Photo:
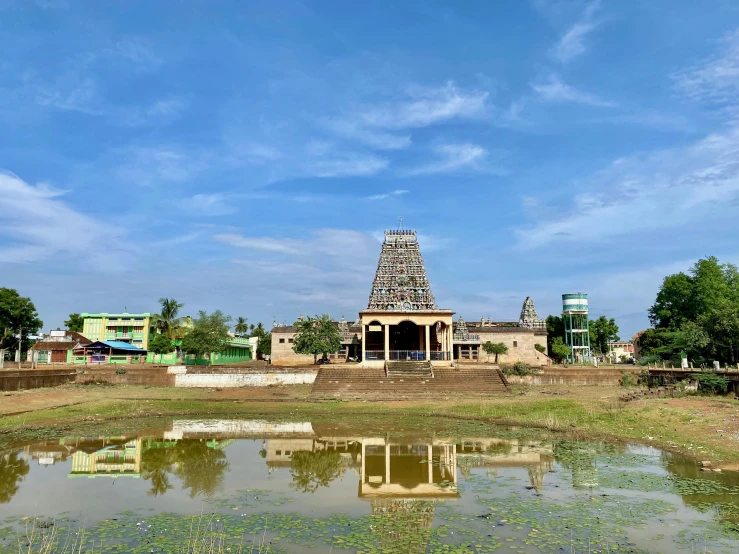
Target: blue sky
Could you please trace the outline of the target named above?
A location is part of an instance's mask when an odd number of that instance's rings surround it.
[[[436,302],[470,319],[516,320],[524,297],[531,294],[541,316],[560,312],[562,292],[588,291],[593,315],[615,316],[625,338],[647,325],[646,312],[663,277],[709,255],[739,263],[739,3],[732,0],[579,1],[547,0],[480,2],[203,1],[113,2],[58,0],[0,0],[0,283],[33,298],[47,329],[58,326],[73,311],[156,311],[159,296],[174,297],[185,303],[185,313],[216,309],[257,322],[291,322],[300,314],[326,312],[351,319],[366,306],[384,229],[397,227],[398,215],[418,231]]]

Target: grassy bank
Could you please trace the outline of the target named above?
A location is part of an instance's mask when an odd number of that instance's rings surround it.
[[[445,417],[462,421],[471,421],[546,429],[568,437],[634,441],[676,451],[732,469],[739,468],[739,403],[725,398],[692,397],[649,399],[626,403],[617,400],[624,390],[617,387],[571,387],[567,390],[548,387],[518,387],[512,394],[475,399],[454,397],[432,401],[368,402],[357,401],[307,402],[308,387],[302,386],[261,389],[229,389],[218,391],[203,389],[178,389],[133,387],[67,386],[5,395],[0,400],[4,414],[12,414],[14,406],[28,408],[21,413],[0,417],[0,435],[6,441],[16,437],[32,438],[63,430],[69,431],[82,424],[104,424],[115,421],[123,425],[138,426],[131,419],[172,416],[263,418],[286,420],[334,419],[347,423],[372,416],[395,422],[400,426],[406,421]]]

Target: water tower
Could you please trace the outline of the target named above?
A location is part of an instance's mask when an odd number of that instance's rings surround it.
[[[591,352],[589,328],[588,313],[588,301],[586,293],[569,293],[562,295],[563,307],[563,311],[562,315],[565,331],[565,342],[572,350],[570,358],[571,362],[591,360]]]

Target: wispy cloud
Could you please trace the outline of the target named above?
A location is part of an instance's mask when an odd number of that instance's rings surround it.
[[[460,89],[450,80],[444,87],[435,88],[413,87],[407,91],[407,99],[375,106],[363,111],[358,114],[359,120],[367,126],[389,129],[403,129],[423,127],[442,121],[457,118],[468,118],[480,115],[484,110],[488,96],[487,92],[473,90],[468,92]]]
[[[161,147],[134,147],[123,150],[117,153],[122,160],[116,170],[117,177],[131,185],[152,186],[159,184],[186,182],[209,167],[212,156],[209,152],[190,152],[175,146],[163,146]]]
[[[236,198],[220,193],[214,193],[210,194],[202,193],[181,200],[177,203],[188,216],[217,216],[231,214],[237,212]]]
[[[130,248],[124,241],[119,229],[96,220],[73,209],[62,199],[64,192],[45,184],[30,185],[11,173],[0,172],[0,258],[5,263],[16,263],[39,262],[56,255],[67,255],[85,265],[86,260],[102,270],[116,270],[124,268],[130,259]],[[98,237],[106,237],[105,248],[98,248]],[[89,251],[94,248],[95,254]]]
[[[153,48],[149,42],[144,39],[136,37],[128,37],[116,43],[112,53],[126,59],[135,65],[139,69],[151,70],[157,68],[163,64],[164,60],[155,53]]]
[[[467,170],[480,170],[484,168],[482,163],[488,155],[488,151],[479,145],[468,143],[461,144],[446,144],[435,147],[434,150],[438,157],[438,160],[409,170],[405,173],[408,175],[419,175],[449,172]]]
[[[616,103],[603,99],[596,95],[587,92],[581,91],[565,83],[556,75],[551,75],[546,83],[532,83],[531,87],[537,94],[541,100],[554,103],[576,103],[599,107],[617,107]]]
[[[410,191],[403,189],[397,189],[390,192],[373,195],[366,197],[367,200],[375,201],[378,200],[383,200],[404,195]]]
[[[599,23],[594,20],[594,15],[600,7],[600,0],[596,0],[587,5],[580,19],[568,29],[560,39],[552,51],[552,55],[563,64],[586,52],[585,40],[588,34],[589,34],[598,27]]]
[[[724,36],[719,42],[719,50],[717,54],[685,70],[673,75],[676,88],[691,100],[709,102],[727,106],[737,106],[739,102],[739,28]]]
[[[369,176],[380,172],[387,168],[389,160],[370,154],[365,154],[353,152],[335,152],[327,155],[306,161],[303,165],[303,170],[307,176],[328,177]]]
[[[532,248],[545,246],[554,242],[581,241],[600,242],[630,235],[638,235],[644,240],[645,233],[665,229],[681,228],[687,221],[694,223],[703,221],[714,226],[721,217],[727,217],[735,210],[726,201],[739,193],[739,127],[733,127],[725,133],[711,135],[688,147],[657,151],[646,155],[616,160],[612,165],[578,185],[579,192],[568,200],[569,211],[549,210],[550,216],[529,227],[519,228],[518,233],[519,245]]]

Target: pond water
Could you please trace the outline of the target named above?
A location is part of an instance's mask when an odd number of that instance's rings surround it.
[[[739,552],[739,475],[701,472],[695,462],[647,447],[561,440],[539,432],[466,423],[425,422],[404,428],[390,422],[271,422],[259,420],[173,420],[104,436],[95,431],[5,447],[0,452],[0,552],[494,552]]]

